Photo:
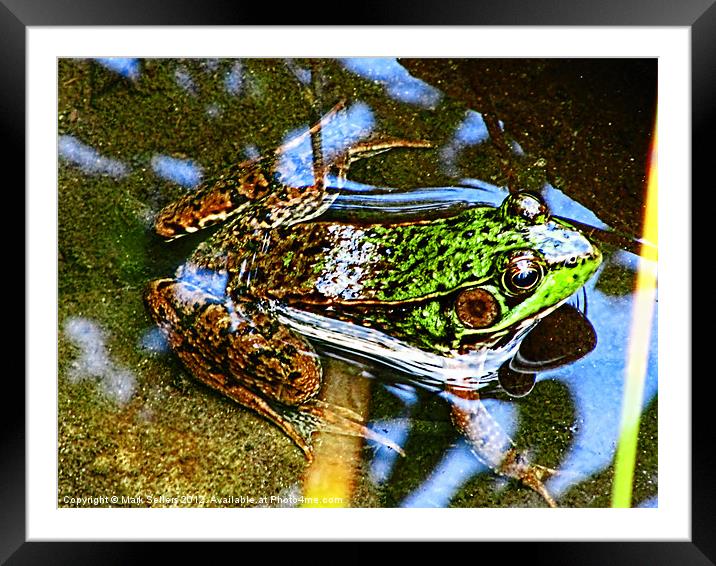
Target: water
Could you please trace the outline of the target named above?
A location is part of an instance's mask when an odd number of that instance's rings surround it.
[[[211,176],[231,159],[242,160],[270,150],[304,131],[313,119],[309,103],[298,94],[309,85],[314,71],[303,61],[150,60],[60,61],[60,187],[60,332],[59,495],[85,493],[221,494],[225,497],[276,495],[300,491],[304,458],[280,431],[187,377],[158,336],[142,305],[142,288],[151,279],[170,276],[202,238],[198,235],[166,245],[146,230],[146,216]],[[500,204],[515,179],[541,194],[557,214],[600,229],[614,227],[638,237],[639,220],[627,209],[615,210],[613,195],[548,175],[550,166],[570,173],[581,163],[593,163],[595,155],[578,151],[546,165],[539,163],[540,152],[514,139],[506,144],[515,174],[505,170],[505,153],[491,136],[481,110],[450,98],[388,58],[324,64],[333,78],[324,107],[346,97],[348,111],[323,136],[327,154],[377,132],[431,140],[434,150],[399,150],[355,163],[333,210],[340,213],[391,214],[406,217],[448,214],[476,204]],[[609,501],[610,479],[619,418],[634,274],[634,255],[606,247],[606,262],[587,287],[588,317],[598,336],[597,348],[579,361],[538,374],[534,391],[520,400],[496,393],[485,402],[506,431],[538,462],[563,471],[547,484],[562,506],[607,506]],[[407,457],[371,443],[361,452],[352,506],[543,506],[538,495],[514,482],[503,482],[472,456],[452,427],[445,399],[385,369],[351,363],[339,370],[370,382],[371,411],[368,424],[405,448]],[[657,500],[656,438],[657,348],[655,327],[649,357],[635,504],[654,506]],[[298,182],[311,178],[309,138],[282,161],[282,175]],[[510,137],[520,110],[498,116],[499,131]],[[92,105],[82,101],[92,82]],[[590,102],[574,98],[575,108]],[[633,190],[628,202],[642,199]]]

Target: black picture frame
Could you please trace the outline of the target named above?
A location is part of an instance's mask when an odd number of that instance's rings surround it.
[[[46,0],[0,0],[1,102],[0,117],[6,150],[1,154],[5,172],[16,172],[13,187],[25,186],[24,169],[16,165],[24,161],[25,135],[25,33],[28,26],[105,25],[341,25],[349,13],[351,25],[451,25],[690,26],[692,42],[692,176],[694,186],[712,186],[707,176],[709,143],[706,137],[714,124],[716,49],[716,7],[713,0],[687,0],[677,3],[659,0],[611,0],[599,2],[576,0],[568,3],[552,0],[527,3],[518,0],[457,2],[360,2],[346,12],[333,5],[284,6],[278,11],[252,3],[212,1],[167,3],[156,0],[125,0],[117,2],[94,0],[54,1]],[[713,564],[716,559],[715,495],[713,473],[716,457],[711,449],[715,423],[711,415],[708,375],[692,381],[692,537],[690,542],[614,542],[524,543],[509,552],[535,564]],[[149,556],[146,543],[25,542],[25,430],[24,389],[22,382],[5,377],[0,426],[3,459],[0,472],[0,560],[9,564],[70,563],[125,563]],[[160,549],[166,561],[186,551],[176,546]],[[503,546],[516,543],[492,543],[491,549],[506,557]],[[30,213],[20,199],[16,208]],[[273,547],[272,555],[284,549]],[[33,297],[24,296],[26,306]]]

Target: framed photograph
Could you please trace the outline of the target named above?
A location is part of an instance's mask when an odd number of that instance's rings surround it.
[[[161,9],[89,11],[5,5],[2,19],[11,56],[4,68],[11,105],[6,131],[16,135],[16,162],[26,148],[27,274],[26,412],[8,426],[4,557],[22,563],[38,556],[133,555],[132,541],[278,540],[533,541],[537,557],[588,555],[593,560],[707,564],[713,555],[709,455],[691,448],[711,434],[691,376],[690,296],[691,152],[704,151],[691,137],[707,126],[714,8],[689,4],[679,16],[645,13],[642,20],[621,5],[598,15],[476,15],[441,10],[380,21],[359,14],[354,25],[264,27],[232,16],[217,26],[218,15]],[[115,541],[95,548],[88,541]]]

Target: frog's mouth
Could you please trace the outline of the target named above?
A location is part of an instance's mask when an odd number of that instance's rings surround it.
[[[567,302],[569,297],[547,308],[546,308],[532,316],[524,319],[508,327],[492,331],[473,330],[467,329],[462,336],[460,340],[459,353],[464,354],[475,350],[487,348],[497,348],[504,347],[510,343],[521,340],[540,320],[551,314]]]

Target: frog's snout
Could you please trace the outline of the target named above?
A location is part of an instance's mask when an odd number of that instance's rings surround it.
[[[602,255],[600,250],[591,242],[587,238],[582,236],[584,240],[584,248],[577,253],[570,255],[563,260],[561,262],[563,266],[568,268],[575,267],[580,264],[593,264],[594,270],[602,263]]]
[[[538,227],[534,228],[539,234],[540,244],[539,249],[548,265],[552,268],[575,268],[580,266],[585,267],[591,266],[595,270],[601,264],[602,254],[598,247],[593,243],[581,232],[563,224],[555,222],[548,224],[544,230]]]

